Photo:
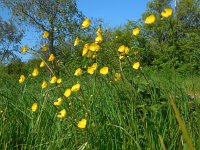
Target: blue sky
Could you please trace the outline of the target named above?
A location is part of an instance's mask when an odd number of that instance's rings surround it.
[[[125,24],[128,20],[132,20],[136,21],[140,18],[142,13],[146,11],[146,4],[151,0],[77,0],[77,5],[79,10],[83,12],[83,13],[86,17],[95,19],[95,18],[104,20],[104,24],[105,24],[111,27],[114,27],[119,26]],[[41,34],[40,36],[33,28],[29,28],[26,32],[24,37],[22,40],[21,44],[24,45],[28,43],[29,47],[33,47],[39,42]],[[0,14],[3,20],[8,20],[10,16],[10,14],[8,10],[0,8],[1,9]],[[28,54],[24,55],[20,55],[23,61],[27,61],[31,56]]]

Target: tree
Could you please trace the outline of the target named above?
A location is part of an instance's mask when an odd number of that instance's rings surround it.
[[[16,57],[17,57],[15,52],[17,52],[19,48],[19,43],[21,40],[23,36],[23,33],[18,30],[12,21],[2,21],[1,16],[0,19],[0,62],[3,63],[7,63],[12,59],[16,59]]]
[[[12,0],[1,0],[4,6],[11,10],[12,14],[16,17],[17,21],[21,22],[22,23],[27,23],[40,30],[49,32],[48,43],[50,52],[54,54],[55,56],[58,55],[58,51],[55,50],[57,46],[63,43],[66,39],[71,37],[72,36],[77,33],[77,32],[80,27],[80,22],[83,18],[82,14],[77,8],[76,0],[23,0],[25,1],[19,0],[14,1]]]

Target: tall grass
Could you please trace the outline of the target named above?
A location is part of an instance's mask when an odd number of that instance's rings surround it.
[[[25,84],[19,85],[16,77],[5,75],[1,75],[0,102],[1,119],[0,128],[0,149],[50,149],[54,150],[59,149],[188,149],[187,141],[182,132],[180,123],[176,119],[177,115],[174,111],[169,100],[173,93],[173,83],[166,74],[159,75],[148,71],[143,70],[143,74],[136,70],[132,74],[124,74],[121,81],[114,81],[114,73],[110,72],[105,76],[97,74],[88,76],[86,73],[79,77],[75,77],[71,75],[61,76],[67,80],[60,85],[50,85],[47,90],[41,90],[40,86],[40,82],[34,82],[37,80],[42,80],[42,77],[32,78],[30,77]],[[196,149],[200,149],[199,140],[199,97],[192,97],[188,95],[188,89],[196,93],[199,88],[196,84],[191,90],[191,84],[199,82],[199,78],[187,79],[178,77],[177,84],[177,97],[174,98],[180,116],[184,122],[189,138]],[[70,87],[78,81],[81,83],[81,91],[74,93],[68,98],[62,96],[66,88]],[[67,117],[62,120],[57,118],[57,112],[63,108],[67,109]],[[79,129],[76,124],[83,118],[87,118],[87,125],[85,129]],[[58,97],[63,97],[64,103],[58,107],[51,105]],[[39,109],[33,113],[31,111],[31,104],[36,101],[39,103]]]

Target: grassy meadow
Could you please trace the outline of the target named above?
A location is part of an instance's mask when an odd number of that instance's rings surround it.
[[[44,30],[42,39],[43,45],[40,50],[34,50],[26,45],[22,48],[21,53],[31,53],[36,54],[36,58],[31,65],[25,64],[26,71],[14,74],[5,71],[1,71],[0,78],[0,149],[5,150],[23,150],[27,149],[42,150],[136,150],[185,150],[200,149],[200,80],[198,72],[198,59],[193,59],[193,55],[190,57],[189,51],[180,58],[178,57],[182,52],[180,47],[187,42],[178,43],[180,39],[176,39],[179,31],[175,32],[176,18],[172,21],[172,8],[167,8],[161,14],[157,14],[157,19],[153,13],[146,17],[144,21],[144,29],[134,25],[135,27],[130,35],[132,39],[125,35],[130,32],[116,31],[118,34],[111,34],[103,29],[94,27],[96,34],[96,38],[74,38],[74,55],[67,56],[61,53],[58,58],[49,45],[48,37],[53,35]],[[152,37],[156,35],[152,28],[161,29],[166,33],[162,41],[159,36],[160,43]],[[84,35],[90,25],[90,20],[87,18],[83,21],[81,30],[84,30]],[[181,63],[185,63],[186,73],[180,73],[177,68],[181,68]],[[160,69],[155,69],[156,65],[164,68]],[[148,31],[153,34],[150,37],[146,32]],[[67,57],[60,61],[60,56]],[[194,66],[188,62],[194,61]],[[150,63],[151,55],[154,60]],[[175,48],[180,48],[179,51]],[[141,33],[144,37],[140,36]]]
[[[73,73],[62,76],[63,82],[59,84],[55,84],[49,85],[47,89],[41,89],[40,82],[45,78],[39,75],[36,78],[31,76],[26,80],[24,84],[19,84],[17,76],[1,75],[1,87],[0,91],[1,95],[0,110],[1,115],[0,136],[1,149],[49,149],[53,150],[60,149],[152,149],[190,149],[183,132],[184,132],[176,118],[170,99],[172,98],[186,127],[189,140],[198,150],[200,141],[199,132],[199,111],[200,99],[199,95],[200,87],[200,79],[196,76],[185,76],[177,75],[175,81],[173,73],[157,72],[150,71],[149,69],[135,70],[131,69],[129,74],[123,74],[121,78],[116,81],[114,72],[110,71],[107,75],[101,75],[96,71],[94,75],[89,75],[85,71],[80,77],[73,76]],[[66,98],[63,94],[67,88],[77,83],[78,81],[81,86],[80,90],[71,94],[71,96]],[[78,123],[83,118],[87,119],[86,128],[78,128]],[[58,113],[64,108],[67,112],[66,117],[61,119],[57,117]],[[62,105],[54,107],[54,103],[60,96],[63,100]],[[38,102],[38,109],[34,112],[31,111],[31,107],[34,102]]]

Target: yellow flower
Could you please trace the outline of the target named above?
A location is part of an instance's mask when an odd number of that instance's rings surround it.
[[[91,19],[87,18],[82,22],[82,29],[86,28],[90,26],[90,20]]]
[[[164,17],[167,18],[171,16],[173,11],[172,10],[171,8],[165,8],[165,10],[160,14]]]
[[[140,63],[139,62],[135,62],[133,65],[133,69],[134,69],[138,70],[140,66]]]
[[[36,103],[33,103],[31,108],[32,112],[35,112],[38,108],[38,103],[34,102]]]
[[[103,39],[102,35],[100,34],[99,33],[95,39],[95,43],[99,44],[102,43]]]
[[[93,53],[92,58],[95,59],[96,57],[95,53],[94,55]]]
[[[39,72],[37,68],[35,68],[32,73],[32,76],[36,77],[37,75],[38,77]]]
[[[57,79],[56,83],[57,81],[57,85],[58,84],[62,83],[62,79],[60,78],[58,79]]]
[[[48,61],[53,61],[55,57],[53,54],[50,54]]]
[[[79,43],[79,38],[77,36],[74,43],[74,46],[77,46]]]
[[[129,52],[129,48],[127,47],[126,46],[124,50],[125,54],[128,54]]]
[[[91,58],[92,56],[92,52],[90,51],[88,51],[87,56],[87,58]]]
[[[76,76],[80,76],[82,74],[82,70],[83,69],[80,68],[76,69],[76,70],[74,74]]]
[[[94,75],[94,69],[95,71],[94,67],[88,67],[87,72],[92,75],[93,73]]]
[[[48,38],[49,34],[47,31],[44,31],[43,34],[43,38]]]
[[[123,60],[125,58],[124,55],[120,55],[119,58],[121,60]]]
[[[89,44],[85,44],[82,51],[82,56],[83,56],[88,52],[89,48]]]
[[[28,45],[26,45],[21,49],[21,53],[23,53],[27,52],[28,48]]]
[[[48,85],[49,84],[45,81],[43,81],[41,85],[42,89],[46,88]]]
[[[90,67],[94,68],[95,71],[97,68],[97,63],[92,63],[94,64]]]
[[[98,28],[96,32],[97,35],[101,34],[102,32],[101,28]]]
[[[47,51],[48,49],[48,47],[45,43],[42,48],[42,51]]]
[[[118,51],[122,53],[123,52],[125,51],[125,45],[121,45],[118,49]]]
[[[154,15],[152,14],[145,19],[145,24],[150,24],[154,23],[156,19]]]
[[[71,89],[66,89],[64,93],[64,95],[65,97],[69,97],[71,94]]]
[[[87,120],[85,119],[81,119],[83,120],[79,121],[78,125],[79,126],[77,127],[82,129],[86,127]]]
[[[58,100],[54,102],[53,105],[56,106],[60,106],[61,105],[63,100],[62,99],[61,97],[57,99]]]
[[[51,85],[52,84],[57,82],[57,80],[56,76],[53,76],[50,81]]]
[[[72,92],[76,92],[80,90],[80,84],[78,83],[74,85],[73,85],[71,89]]]
[[[140,33],[140,29],[137,27],[133,29],[132,34],[136,36]]]
[[[45,61],[41,61],[40,66],[41,68],[45,66]]]
[[[23,75],[21,75],[19,79],[19,82],[20,84],[24,82],[25,80],[25,76]]]
[[[108,73],[109,68],[108,67],[104,67],[100,69],[100,74],[107,75],[105,74],[109,74]]]
[[[65,118],[67,113],[65,109],[61,110],[58,114],[57,117],[61,119]]]
[[[91,43],[89,47],[90,50],[93,51],[97,51],[101,48],[100,47],[97,43]]]
[[[121,80],[121,74],[119,73],[115,73],[115,79],[113,80],[117,81]]]

